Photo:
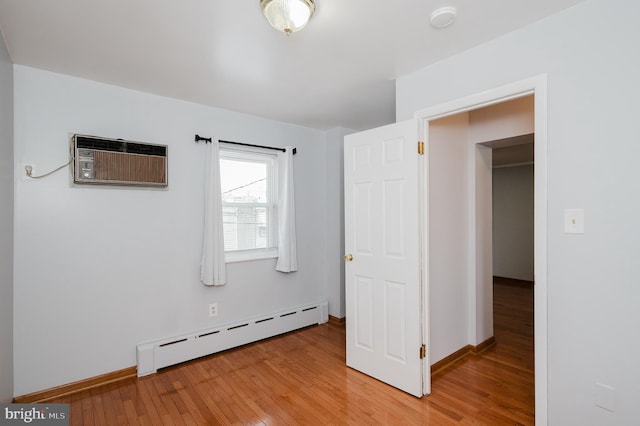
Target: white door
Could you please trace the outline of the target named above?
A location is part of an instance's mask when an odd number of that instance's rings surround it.
[[[344,145],[345,191],[346,355],[348,366],[418,397],[430,391],[430,378],[426,372],[429,368],[427,358],[421,358],[421,347],[428,337],[422,325],[423,296],[422,291],[421,274],[421,187],[419,177],[424,157],[418,154],[418,125],[416,119],[346,136]]]

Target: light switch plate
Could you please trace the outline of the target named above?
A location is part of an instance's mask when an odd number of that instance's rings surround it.
[[[564,214],[564,232],[568,234],[584,234],[584,209],[565,209]]]

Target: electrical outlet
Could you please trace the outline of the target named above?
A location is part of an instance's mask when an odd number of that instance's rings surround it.
[[[210,304],[209,305],[209,317],[216,317],[218,314],[218,304],[216,303],[212,303]]]

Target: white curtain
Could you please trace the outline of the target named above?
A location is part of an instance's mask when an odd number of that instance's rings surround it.
[[[201,280],[204,285],[211,286],[220,286],[226,283],[222,207],[219,152],[218,140],[214,137],[211,143],[206,143],[205,182],[204,237],[201,264]]]
[[[279,184],[278,221],[278,258],[276,266],[276,270],[282,272],[290,272],[297,271],[296,239],[295,220],[294,180],[293,175],[293,149],[290,147],[286,147],[286,152],[280,152],[278,155]]]

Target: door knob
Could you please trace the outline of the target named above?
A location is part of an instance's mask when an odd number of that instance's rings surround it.
[[[348,254],[344,256],[344,261],[347,262],[351,262],[353,260],[353,256],[352,254]]]

